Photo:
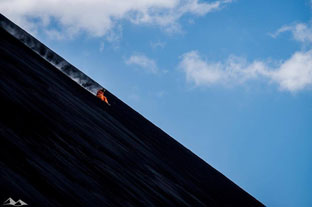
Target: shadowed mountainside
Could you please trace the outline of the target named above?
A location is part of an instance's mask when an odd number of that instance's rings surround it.
[[[150,122],[110,93],[106,94],[111,104],[111,108],[83,88],[45,59],[1,27],[0,32],[1,39],[0,44],[0,155],[0,204],[10,197],[15,200],[20,199],[31,206],[142,206],[262,206],[262,204]],[[0,21],[8,21],[3,16]]]

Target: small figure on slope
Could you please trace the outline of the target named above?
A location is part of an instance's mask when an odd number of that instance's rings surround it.
[[[96,95],[97,97],[101,99],[101,100],[105,102],[110,106],[110,105],[107,98],[104,94],[105,90],[104,88],[100,89],[99,89]]]

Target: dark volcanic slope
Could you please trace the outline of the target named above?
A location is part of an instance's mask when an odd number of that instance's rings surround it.
[[[15,200],[21,199],[31,206],[93,206],[245,206],[261,206],[263,205],[195,155],[111,94],[107,94],[112,106],[109,107],[69,78],[41,57],[1,28],[0,33],[0,104],[0,204],[10,197]]]

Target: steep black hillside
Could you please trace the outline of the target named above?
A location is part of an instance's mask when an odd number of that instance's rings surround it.
[[[112,106],[108,106],[75,82],[37,53],[32,50],[2,27],[0,27],[0,165],[0,205],[10,197],[16,201],[20,199],[30,206],[49,206],[53,207],[62,206],[157,206],[162,207],[179,206],[261,206],[263,205],[224,176],[110,93],[106,94]],[[2,17],[1,21],[9,21]]]

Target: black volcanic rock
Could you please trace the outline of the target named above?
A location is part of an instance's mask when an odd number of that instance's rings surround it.
[[[108,106],[75,82],[54,65],[56,64],[43,57],[40,53],[16,36],[3,25],[13,24],[1,15],[0,42],[0,192],[0,205],[10,197],[14,200],[20,199],[30,206],[50,207],[65,206],[157,206],[162,207],[181,206],[264,206],[224,176],[121,101],[112,94],[106,93],[112,107]],[[48,49],[40,43],[41,49]],[[48,50],[52,55],[56,55],[53,51]],[[27,38],[34,38],[26,33]]]

